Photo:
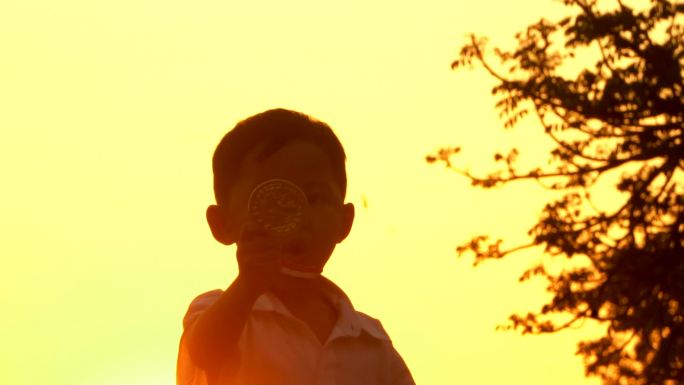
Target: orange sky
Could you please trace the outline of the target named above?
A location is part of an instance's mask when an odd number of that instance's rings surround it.
[[[512,34],[542,16],[553,18],[564,11],[558,1],[530,0],[513,2],[433,1],[411,2],[322,2],[130,1],[3,1],[0,5],[0,167],[3,183],[0,205],[0,253],[5,267],[0,270],[0,331],[0,384],[173,384],[182,316],[193,297],[207,290],[226,287],[237,272],[233,249],[214,242],[204,219],[204,210],[212,201],[210,157],[220,137],[241,118],[274,107],[295,108],[329,123],[339,136],[348,154],[349,201],[357,205],[357,217],[350,236],[335,252],[325,274],[344,288],[358,309],[380,319],[420,384],[598,384],[584,378],[581,359],[574,356],[576,341],[597,331],[587,329],[540,337],[494,331],[514,311],[536,310],[546,299],[541,281],[520,286],[516,277],[540,255],[537,249],[473,269],[470,258],[457,259],[453,248],[477,234],[488,233],[520,244],[549,196],[535,184],[519,184],[491,192],[472,188],[468,181],[443,167],[425,163],[424,157],[441,146],[462,145],[462,164],[483,172],[493,165],[492,152],[520,144],[529,161],[539,161],[548,145],[535,121],[525,120],[516,131],[503,131],[489,91],[494,82],[480,71],[450,71],[450,64],[469,31],[490,36],[494,42],[510,43]]]

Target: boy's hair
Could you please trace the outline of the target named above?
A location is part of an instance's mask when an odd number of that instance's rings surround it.
[[[248,153],[258,146],[263,145],[261,152],[254,158],[257,162],[265,159],[287,144],[299,140],[310,142],[320,147],[329,158],[332,169],[333,177],[344,197],[346,193],[347,180],[345,166],[346,157],[343,147],[331,128],[327,124],[302,113],[285,109],[273,109],[252,116],[241,121],[222,138],[215,151],[212,160],[214,191],[217,204],[222,205],[228,203],[233,184],[238,180],[241,167]]]

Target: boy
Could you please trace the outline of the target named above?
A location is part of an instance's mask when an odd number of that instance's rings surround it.
[[[238,123],[219,143],[213,157],[215,204],[208,207],[206,217],[214,238],[225,245],[237,244],[238,275],[225,291],[218,289],[201,294],[193,300],[183,320],[184,330],[180,343],[177,368],[177,384],[235,384],[323,384],[327,385],[414,384],[411,374],[378,321],[355,310],[342,290],[320,274],[336,245],[344,240],[350,232],[354,216],[354,204],[344,202],[346,191],[345,153],[338,139],[328,125],[300,113],[281,108],[258,114]],[[301,210],[289,217],[287,232],[280,235],[264,224],[264,216],[275,215],[273,210],[251,210],[255,203],[268,204],[268,192],[259,196],[259,186],[271,185],[296,194],[280,201],[282,210]],[[300,202],[296,195],[299,190],[304,194]],[[286,227],[271,226],[276,230]]]

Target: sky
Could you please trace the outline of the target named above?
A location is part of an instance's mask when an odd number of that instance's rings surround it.
[[[212,202],[211,155],[220,138],[241,119],[270,108],[281,107],[302,111],[330,124],[346,148],[349,185],[346,199],[358,208],[352,234],[336,250],[324,273],[344,289],[358,310],[380,319],[419,384],[599,384],[597,379],[585,379],[581,358],[575,355],[576,343],[602,331],[596,324],[550,336],[521,336],[518,332],[496,331],[512,312],[536,311],[549,297],[541,281],[520,284],[516,278],[542,255],[536,248],[472,268],[472,256],[456,257],[455,248],[479,233],[503,238],[511,246],[529,242],[525,235],[550,195],[534,183],[521,183],[490,191],[472,187],[469,181],[439,164],[427,164],[424,157],[444,146],[461,146],[458,164],[481,174],[493,167],[492,153],[520,145],[523,164],[543,161],[550,145],[535,121],[525,119],[517,129],[505,132],[494,108],[493,80],[480,70],[450,70],[469,32],[491,37],[493,44],[511,44],[513,34],[541,17],[556,18],[567,13],[561,3],[548,0],[494,1],[251,1],[44,1],[3,0],[0,4],[0,198],[0,308],[0,384],[173,384],[181,321],[191,299],[205,291],[228,286],[237,273],[234,246],[225,247],[212,238],[203,213]]]

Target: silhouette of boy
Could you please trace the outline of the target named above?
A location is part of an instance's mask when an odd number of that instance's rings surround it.
[[[276,108],[242,120],[222,138],[213,155],[214,188],[216,204],[208,207],[206,217],[214,238],[225,245],[237,244],[238,275],[225,291],[218,289],[201,294],[193,300],[183,320],[184,331],[180,343],[177,367],[177,384],[268,384],[323,384],[327,385],[414,384],[411,374],[378,320],[356,311],[343,291],[320,273],[338,243],[342,242],[350,232],[354,216],[354,204],[344,202],[346,191],[345,153],[341,144],[329,126],[302,113]],[[306,213],[294,218],[301,222],[293,233],[282,236],[269,231],[250,210],[255,190],[269,181],[283,184],[305,193]]]

